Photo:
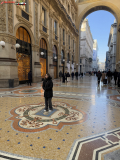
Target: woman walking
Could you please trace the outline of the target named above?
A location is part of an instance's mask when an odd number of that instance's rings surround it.
[[[53,89],[53,85],[52,78],[48,72],[45,76],[45,78],[43,82],[43,86],[45,101],[45,107],[44,111],[48,112],[46,111],[48,111],[48,105],[49,107],[49,112],[51,112],[53,110],[52,105],[53,90],[52,87]]]

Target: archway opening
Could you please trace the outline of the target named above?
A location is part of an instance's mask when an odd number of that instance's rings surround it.
[[[79,44],[80,56],[80,63],[79,72],[81,72],[85,73],[90,71],[95,72],[99,70],[104,71],[108,71],[106,70],[111,69],[112,73],[114,71],[116,67],[115,62],[116,64],[116,53],[117,33],[117,17],[115,13],[108,7],[104,6],[96,6],[86,11],[82,17],[82,19],[80,23],[79,30],[80,35],[79,36],[80,46]],[[109,68],[108,66],[107,62],[108,64],[109,62]],[[109,55],[106,53],[109,52]],[[108,25],[109,23],[109,27]]]
[[[53,59],[54,73],[54,78],[55,80],[58,76],[57,77],[58,73],[58,57],[57,48],[55,44],[53,47]]]
[[[47,67],[48,69],[47,64],[47,44],[44,38],[41,38],[40,43],[40,57],[41,71],[41,77],[44,78],[47,72]]]
[[[29,34],[27,30],[23,27],[19,27],[17,30],[16,35],[16,39],[17,37],[16,43],[20,44],[20,48],[18,49],[16,49],[16,55],[18,66],[18,73],[19,83],[22,84],[27,82],[28,80],[28,74],[31,69],[32,72],[32,58],[31,43],[31,39]]]

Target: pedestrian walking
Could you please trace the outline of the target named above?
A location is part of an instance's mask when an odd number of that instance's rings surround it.
[[[67,83],[67,80],[68,74],[66,70],[65,75],[65,80]]]
[[[112,83],[111,82],[112,76],[112,74],[109,68],[109,71],[107,73],[108,80],[108,84]]]
[[[78,80],[78,72],[75,72],[76,80]]]
[[[74,78],[74,72],[71,73],[72,79],[73,81]]]
[[[62,71],[59,72],[60,82],[62,78]]]
[[[52,104],[53,90],[53,85],[52,78],[48,72],[45,76],[45,78],[43,82],[43,86],[45,101],[45,107],[44,111],[47,112],[49,110],[50,113],[53,109]]]
[[[98,85],[99,87],[101,77],[102,75],[100,71],[99,70],[97,74],[98,81]]]
[[[32,79],[32,74],[31,70],[28,74],[28,86],[30,84],[31,87]]]
[[[116,84],[117,81],[118,73],[116,70],[116,68],[113,74],[115,83],[116,86],[117,82]]]

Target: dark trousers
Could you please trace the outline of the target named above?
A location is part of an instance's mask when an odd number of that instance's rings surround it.
[[[115,84],[116,86],[117,79],[113,79],[115,80]]]
[[[98,86],[100,83],[100,78],[98,78]]]
[[[30,79],[29,78],[28,85],[30,84],[31,87],[31,84],[32,80]]]
[[[49,109],[52,110],[53,109],[52,106],[52,98],[45,98],[45,109],[48,110],[48,106],[49,104]]]
[[[120,87],[120,79],[118,79],[118,87]]]

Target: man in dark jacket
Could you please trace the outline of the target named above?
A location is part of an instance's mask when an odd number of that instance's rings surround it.
[[[72,79],[73,81],[74,78],[74,72],[71,73]]]
[[[51,76],[48,74],[47,73],[43,82],[44,95],[45,99],[45,107],[44,111],[48,111],[48,104],[49,106],[49,112],[51,112],[53,110],[52,105],[53,90],[52,87],[53,89],[53,84]]]
[[[32,74],[31,70],[28,74],[28,86],[30,84],[31,87],[32,78]]]
[[[107,73],[108,80],[108,84],[112,83],[111,82],[112,76],[112,74],[109,68],[109,71]]]
[[[115,84],[116,85],[117,78],[118,76],[118,71],[117,73],[116,68],[114,73],[113,73]]]
[[[62,76],[62,72],[60,70],[59,74],[60,80],[61,81]]]
[[[99,70],[97,74],[98,82],[98,86],[100,84],[100,80],[102,75],[100,71]]]
[[[76,79],[78,80],[78,72],[75,72]]]

